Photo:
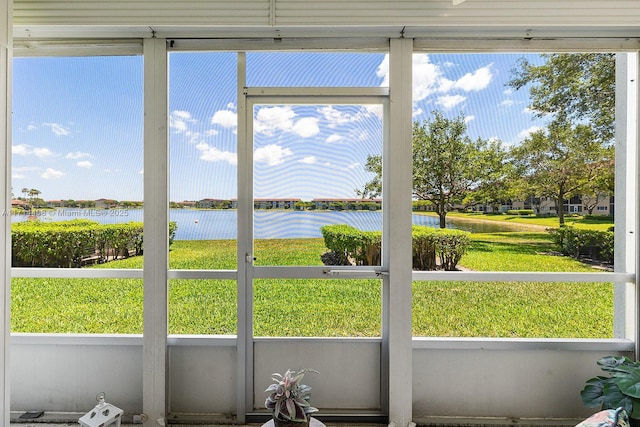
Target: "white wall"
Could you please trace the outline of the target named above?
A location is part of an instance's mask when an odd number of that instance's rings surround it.
[[[413,409],[415,421],[426,423],[460,423],[461,419],[478,424],[504,422],[520,419],[525,423],[553,419],[560,424],[571,425],[595,411],[581,405],[579,393],[586,380],[601,373],[595,363],[598,358],[611,354],[629,354],[619,350],[632,348],[632,343],[623,341],[597,342],[581,341],[562,345],[553,340],[529,340],[515,345],[506,340],[500,342],[453,340],[415,340],[413,354]],[[123,409],[130,416],[142,411],[142,339],[136,336],[45,336],[13,335],[11,351],[11,411],[41,410],[59,412],[83,413],[95,406],[95,395],[104,391],[109,402]],[[354,413],[375,413],[380,407],[378,388],[380,383],[380,341],[373,339],[312,339],[308,340],[258,339],[256,345],[256,381],[254,392],[258,402],[262,400],[272,372],[279,369],[312,367],[320,371],[319,375],[308,374],[304,381],[313,387],[313,404],[322,410],[319,414]],[[196,415],[203,419],[230,421],[235,408],[235,347],[233,338],[199,337],[176,337],[169,339],[169,415],[180,420]],[[608,346],[619,351],[604,350]]]

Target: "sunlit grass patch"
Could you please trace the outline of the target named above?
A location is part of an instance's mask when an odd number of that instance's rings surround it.
[[[461,260],[458,266],[477,271],[538,271],[561,272],[599,272],[573,258],[556,255],[554,251],[554,246],[547,232],[537,233],[527,232],[505,233],[473,234],[471,247]]]
[[[609,284],[494,282],[483,283],[448,281],[446,282],[413,282],[413,333],[417,336],[611,338],[613,321],[613,287]],[[256,279],[253,284],[255,336],[377,337],[381,336],[382,290],[381,280],[343,279]],[[12,332],[104,333],[142,334],[143,293],[142,279],[57,279],[13,278],[12,283]],[[169,332],[173,334],[237,334],[237,284],[235,280],[172,279],[169,284]],[[598,271],[573,259],[552,254],[552,245],[547,232],[473,234],[471,248],[459,263],[462,268],[480,271],[552,271],[557,272]],[[171,269],[236,270],[237,246],[234,240],[212,241],[174,241],[169,255]],[[325,251],[322,239],[272,239],[255,241],[257,265],[321,265],[320,255]],[[101,265],[94,268],[143,268],[143,257],[134,257]]]
[[[237,283],[233,280],[196,280],[174,279],[169,281],[169,334],[190,334],[235,335],[237,331]]]
[[[613,285],[609,283],[550,283],[528,282],[413,282],[413,336],[483,337],[517,338],[613,338]]]
[[[141,334],[143,322],[143,282],[139,279],[81,279],[59,278],[13,278],[11,282],[12,286],[11,311],[11,332],[50,333],[94,333]]]
[[[256,336],[306,336],[339,337],[356,336],[379,337],[381,333],[381,280],[355,280],[357,279],[336,280],[267,279],[255,280],[254,293],[255,308],[255,322],[254,331]]]

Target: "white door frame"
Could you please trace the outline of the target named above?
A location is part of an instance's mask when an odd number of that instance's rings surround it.
[[[255,104],[292,105],[383,105],[383,152],[388,152],[389,140],[389,88],[278,88],[274,87],[256,88],[243,88],[238,99],[238,224],[238,369],[238,422],[245,422],[245,416],[254,409],[253,354],[254,337],[253,332],[253,279],[258,278],[276,277],[283,278],[327,278],[327,267],[304,267],[254,266],[253,239],[254,202],[253,197],[253,113]],[[387,274],[380,275],[387,267],[384,262],[381,267],[350,267],[347,274],[339,275],[339,268],[330,270],[338,272],[334,278],[371,278],[382,277],[383,289],[389,289]],[[381,398],[383,410],[387,411],[386,405],[387,373],[382,371]],[[385,247],[385,230],[383,230],[383,253],[388,250]],[[381,354],[381,360],[387,360],[387,355]],[[385,362],[381,364],[385,370],[389,363]],[[389,320],[383,317],[382,321],[383,325]],[[239,82],[244,77],[239,72]],[[382,313],[389,312],[383,306]],[[383,217],[385,207],[383,194]]]

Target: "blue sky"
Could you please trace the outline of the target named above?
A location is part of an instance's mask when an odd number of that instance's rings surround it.
[[[142,57],[64,58],[16,58],[14,62],[12,188],[17,197],[25,187],[41,190],[43,199],[94,199],[141,200],[143,191],[142,124]],[[356,197],[355,190],[372,177],[364,169],[367,155],[381,152],[382,121],[379,106],[349,105],[258,105],[254,112],[254,197],[295,197],[307,200],[317,197]],[[236,197],[237,135],[236,53],[172,53],[169,60],[170,100],[170,200],[175,201]],[[414,54],[414,120],[424,121],[435,108],[450,117],[465,114],[469,137],[498,138],[506,145],[516,144],[544,123],[527,110],[528,96],[526,89],[514,93],[505,85],[520,54]],[[247,86],[353,86],[367,87],[387,86],[388,58],[385,54],[321,53],[248,53],[247,58]],[[526,55],[531,60],[537,61],[536,55]]]

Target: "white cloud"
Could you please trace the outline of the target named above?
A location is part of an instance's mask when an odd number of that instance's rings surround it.
[[[343,141],[344,139],[344,137],[338,134],[332,134],[327,138],[326,142],[331,144],[332,143],[339,143]]]
[[[211,120],[211,124],[216,124],[221,126],[225,128],[233,128],[237,127],[237,113],[230,110],[220,110],[215,112]]]
[[[37,126],[33,125],[28,125],[27,127],[27,131],[32,131],[37,129]]]
[[[174,110],[170,115],[169,121],[170,127],[179,133],[183,133],[188,132],[188,123],[193,123],[197,121],[192,117],[190,112],[182,110]]]
[[[43,147],[36,147],[33,149],[33,153],[36,157],[41,158],[52,157],[56,155],[52,152],[52,151],[47,148]]]
[[[285,131],[290,131],[293,127],[294,124],[293,119],[297,114],[288,106],[282,107],[277,106],[275,107],[265,107],[260,109],[257,114],[254,125],[254,129],[256,132],[268,135],[272,135],[274,131],[278,130]]]
[[[43,123],[44,126],[50,127],[53,133],[57,136],[66,136],[70,135],[70,131],[68,129],[57,123]]]
[[[389,56],[390,55],[386,54],[383,59],[383,60],[379,65],[376,71],[376,75],[379,77],[383,78],[383,82],[380,85],[384,87],[389,85]]]
[[[420,101],[432,94],[439,92],[448,92],[453,85],[452,81],[444,77],[443,73],[439,66],[430,62],[429,56],[426,54],[413,55],[413,96],[414,102]]]
[[[174,110],[172,114],[173,114],[174,117],[184,120],[188,121],[192,120],[192,117],[190,112],[182,110]]]
[[[142,175],[144,175],[144,169],[141,169],[138,173]]]
[[[83,158],[91,158],[93,157],[90,153],[75,151],[77,152],[70,152],[65,155],[65,158],[73,160],[77,160]]]
[[[32,153],[32,151],[29,146],[24,144],[19,144],[21,145],[13,145],[12,148],[12,154],[16,155],[25,156],[26,156]]]
[[[51,168],[47,168],[46,171],[41,174],[41,178],[49,180],[56,179],[58,179],[66,175],[64,172],[55,170]]]
[[[314,164],[317,162],[317,158],[314,156],[307,156],[300,160],[300,163],[310,164]]]
[[[186,132],[187,130],[187,123],[182,120],[174,119],[170,119],[170,128],[174,129],[178,132]]]
[[[237,154],[227,151],[223,151],[203,142],[196,145],[196,149],[201,152],[200,159],[211,162],[223,161],[233,165],[237,165]]]
[[[78,163],[77,161],[77,166],[83,168],[88,169],[94,166],[93,165],[90,161],[79,161]]]
[[[479,69],[472,73],[468,73],[466,74],[455,82],[454,87],[461,89],[467,92],[472,91],[478,91],[486,88],[490,83],[493,76],[491,72],[491,64]]]
[[[324,106],[318,110],[324,117],[327,122],[329,128],[334,128],[339,125],[351,123],[358,121],[367,116],[367,111],[377,113],[377,112],[368,109],[366,105],[363,111],[362,109],[355,114],[348,113],[343,111],[341,111],[333,106],[329,105],[330,106]]]
[[[413,113],[412,111],[412,116],[415,117],[423,114],[424,112],[424,110],[423,109],[418,107],[419,108],[414,108]]]
[[[513,89],[509,88],[507,90],[506,88],[503,92],[504,95],[509,96],[512,94],[513,94]]]
[[[367,117],[369,113],[370,114],[374,114],[372,115],[379,117],[377,118],[382,118],[384,113],[383,106],[379,104],[369,104],[364,106],[358,116],[358,118],[363,117]]]
[[[254,161],[260,163],[265,163],[271,166],[275,166],[280,164],[284,162],[288,158],[294,154],[290,149],[286,148],[282,148],[281,146],[274,144],[270,144],[266,146],[256,149],[254,153]]]
[[[355,162],[353,163],[352,163],[348,165],[348,169],[355,169],[359,167],[360,167],[360,163],[356,162]]]
[[[514,103],[514,101],[510,99],[504,99],[500,104],[500,106],[507,107],[509,107],[513,105]]]
[[[540,130],[542,130],[542,127],[537,126],[533,126],[521,132],[517,136],[519,140],[523,140],[527,138],[532,134]]]
[[[24,167],[13,167],[12,170],[12,178],[15,179],[23,179],[29,176],[31,177],[36,170],[37,172],[38,168],[36,167],[30,167],[26,166]]]
[[[413,57],[413,95],[414,103],[423,100],[432,94],[439,92],[447,92],[453,85],[452,81],[445,78],[443,73],[439,66],[430,62],[428,54],[415,54]],[[383,78],[382,87],[389,86],[389,57],[387,53],[376,71],[378,77]]]
[[[294,125],[292,130],[298,135],[304,138],[311,137],[317,135],[320,131],[318,124],[319,120],[316,118],[311,117],[307,117],[296,121]]]
[[[436,104],[441,105],[443,108],[448,109],[452,108],[466,100],[466,97],[459,95],[445,95],[437,98]]]
[[[419,102],[432,95],[437,94],[447,94],[454,90],[461,90],[466,92],[473,91],[478,91],[486,88],[494,77],[491,71],[492,63],[486,66],[478,69],[472,73],[467,73],[458,80],[453,81],[446,77],[443,70],[443,66],[450,69],[454,64],[446,63],[442,66],[432,63],[428,54],[414,54],[413,59],[413,97],[414,103]],[[389,86],[389,58],[386,54],[377,71],[377,75],[383,79],[381,86]],[[450,96],[440,98],[441,102],[452,102],[456,99]],[[416,109],[413,116],[422,114],[422,110]]]
[[[475,120],[476,117],[473,115],[468,115],[470,116],[465,116],[464,119],[465,123],[468,123],[474,120]]]
[[[39,158],[53,157],[56,154],[47,148],[43,147],[32,147],[28,145],[24,144],[19,144],[21,145],[16,145],[12,146],[12,154],[22,156],[35,156]]]
[[[212,130],[208,130],[205,132],[205,136],[215,136],[219,134],[219,131],[214,129],[210,129]]]

